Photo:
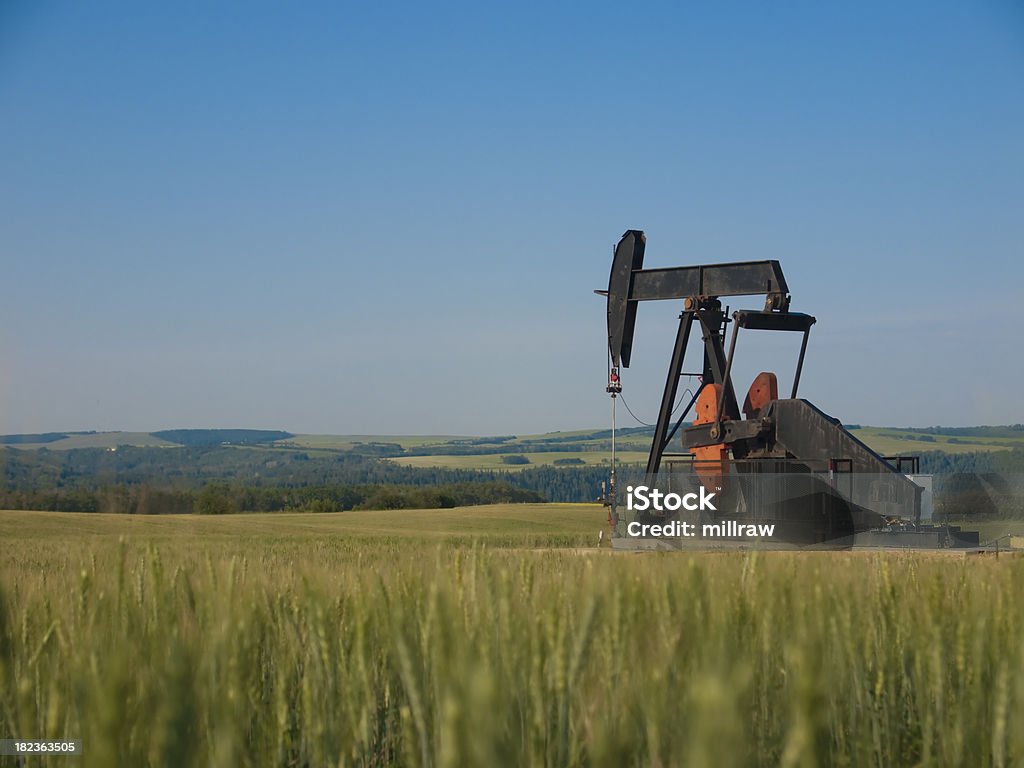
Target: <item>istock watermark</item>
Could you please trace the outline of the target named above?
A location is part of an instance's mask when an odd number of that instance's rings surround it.
[[[708,493],[703,486],[699,486],[699,493],[691,492],[682,495],[670,492],[666,494],[655,488],[650,488],[645,485],[627,487],[627,510],[644,512],[650,510],[655,512],[676,511],[682,508],[688,511],[718,511],[712,502],[717,492]]]
[[[756,538],[761,539],[774,537],[775,524],[753,524],[743,523],[736,520],[722,520],[716,523],[699,524],[682,521],[670,521],[660,524],[648,524],[637,521],[630,522],[627,526],[627,534],[632,537],[661,537],[678,538],[682,537],[715,538]]]
[[[663,523],[646,523],[636,520],[627,524],[627,534],[632,537],[709,538],[756,538],[760,539],[773,538],[776,524],[746,523],[735,520],[720,519],[716,522],[697,523],[678,520],[670,520]],[[681,509],[691,512],[719,512],[714,502],[717,491],[710,492],[702,485],[698,491],[681,494],[671,492],[665,493],[655,488],[641,485],[627,487],[627,509],[636,512],[650,511],[656,513],[675,512]]]

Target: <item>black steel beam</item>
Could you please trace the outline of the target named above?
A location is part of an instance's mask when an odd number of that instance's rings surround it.
[[[737,295],[766,295],[766,309],[786,311],[788,307],[788,287],[778,261],[769,260],[643,270],[646,242],[644,233],[639,230],[627,230],[616,246],[607,291],[607,322],[609,350],[613,366],[629,367],[636,317],[637,302],[685,298],[695,300],[687,309],[695,309],[698,304],[715,297]]]
[[[720,418],[740,419],[739,407],[731,379],[727,377],[728,361],[723,347],[721,331],[725,314],[719,309],[705,309],[697,314],[702,326],[704,346],[704,370],[702,378],[702,384],[723,384],[724,394],[723,404],[720,410]]]
[[[815,317],[802,313],[789,312],[785,313],[769,312],[762,312],[747,310],[738,310],[732,314],[740,328],[758,330],[789,331],[806,332],[816,321]]]
[[[664,441],[662,457],[664,456],[664,449],[667,448],[672,439],[680,427],[694,405],[703,389],[703,384],[696,389],[686,407],[677,418],[675,424],[672,429],[668,434]],[[686,374],[681,372],[681,376]]]
[[[797,396],[798,388],[802,372],[809,335],[809,325],[803,334],[798,360],[791,392],[790,398],[794,400]]]
[[[691,297],[714,297],[740,295],[786,294],[788,289],[778,261],[766,260],[694,266],[639,270],[634,273],[632,289],[628,299],[632,301],[661,300]]]
[[[756,419],[741,421],[726,421],[719,424],[712,423],[693,426],[684,429],[682,439],[683,447],[688,450],[693,448],[702,447],[723,443],[732,443],[738,440],[750,439],[769,431],[772,425],[768,420]]]
[[[652,477],[657,474],[665,447],[667,433],[671,423],[672,411],[682,370],[687,345],[695,312],[686,311],[681,314],[672,356],[666,380],[664,392],[647,465],[647,476]]]

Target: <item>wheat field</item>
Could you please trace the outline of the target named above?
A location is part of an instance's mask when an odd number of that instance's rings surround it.
[[[600,509],[550,509],[560,520],[546,535],[509,525],[508,515],[458,509],[472,535],[374,535],[365,528],[346,532],[346,515],[241,516],[199,524],[194,519],[122,520],[93,516],[0,512],[0,737],[81,739],[81,756],[27,759],[24,765],[128,766],[411,766],[1012,765],[1024,762],[1024,560],[823,553],[695,554],[615,554],[589,546]],[[381,512],[380,529],[401,529],[403,512]]]

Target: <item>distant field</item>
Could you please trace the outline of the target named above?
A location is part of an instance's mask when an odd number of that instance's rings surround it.
[[[507,454],[448,455],[439,454],[435,455],[400,457],[388,459],[394,463],[417,467],[438,467],[456,469],[499,469],[513,471],[521,470],[533,466],[553,465],[555,461],[562,459],[579,459],[590,466],[608,463],[610,454],[597,451],[565,452],[538,452],[522,453],[511,451]],[[636,451],[618,451],[616,460],[621,463],[637,463],[646,461],[648,453]],[[502,457],[506,455],[525,455],[529,460],[530,464],[505,464]]]
[[[349,450],[359,443],[395,443],[400,445],[404,448],[414,448],[429,444],[446,443],[453,440],[474,439],[450,435],[337,435],[315,434],[296,434],[294,437],[280,442],[282,444],[319,449]]]
[[[502,504],[444,509],[367,511],[357,510],[335,513],[277,513],[218,515],[129,515],[0,510],[0,541],[28,546],[32,541],[64,541],[69,544],[83,540],[124,537],[194,546],[216,543],[255,541],[296,543],[340,537],[393,537],[431,541],[501,540],[504,544],[517,539],[536,544],[591,545],[600,530],[607,528],[607,511],[602,505],[590,503],[541,503],[537,504]],[[1024,535],[1024,519],[955,524],[981,533],[982,544],[1009,535]]]
[[[584,431],[575,433],[555,433],[544,435],[523,436],[503,444],[508,450],[501,454],[487,453],[467,455],[451,455],[439,454],[420,456],[398,457],[390,460],[407,466],[470,469],[499,469],[514,470],[532,466],[551,465],[558,458],[580,458],[588,465],[598,465],[608,461],[610,453],[607,449],[575,452],[537,451],[532,444],[529,451],[515,450],[518,444],[553,438],[579,438],[571,443],[582,448],[600,443],[606,446],[608,437],[592,438],[593,432]],[[882,455],[916,455],[926,451],[942,451],[953,454],[981,451],[996,451],[1019,447],[1024,448],[1024,438],[991,438],[959,437],[951,435],[934,435],[932,440],[920,440],[918,435],[891,428],[865,427],[850,431],[854,436]],[[651,439],[643,437],[628,436],[618,442],[619,446],[618,459],[624,463],[642,463],[646,461]],[[525,455],[531,460],[529,465],[509,465],[503,463],[502,456],[511,454]],[[444,439],[436,437],[426,438],[417,447],[409,443],[407,447],[423,448]],[[383,441],[387,438],[365,436],[365,442]]]
[[[437,541],[453,538],[500,537],[505,540],[520,537],[524,542],[540,544],[556,542],[574,544],[596,541],[597,534],[607,523],[607,514],[600,504],[504,504],[448,509],[372,511],[350,511],[338,513],[279,513],[226,515],[222,516],[180,515],[149,516],[0,510],[0,541],[25,543],[35,541],[76,540],[93,537],[142,537],[146,539],[191,545],[203,542],[258,540],[279,542],[340,537],[412,537]]]
[[[23,449],[31,449],[46,448],[52,450],[66,450],[82,448],[105,448],[126,445],[142,447],[174,447],[175,444],[144,432],[99,432],[92,434],[69,435],[65,438],[45,443],[22,443],[9,445],[8,447]]]
[[[386,443],[399,444],[405,449],[421,449],[433,446],[445,446],[486,439],[480,436],[435,435],[331,435],[298,434],[293,438],[275,443],[281,445],[303,447],[313,449],[348,450],[360,443]],[[566,440],[581,447],[607,442],[608,438],[592,438],[593,430],[582,430],[573,432],[558,432],[534,435],[518,435],[512,440],[486,444],[492,447],[497,444],[509,447],[513,453],[516,446],[544,440]],[[649,439],[639,439],[626,436],[619,439],[619,445],[624,448],[646,448],[649,444]]]
[[[941,451],[953,454],[981,451],[990,451],[1007,450],[1015,447],[1024,449],[1024,434],[1019,438],[1002,438],[958,437],[950,435],[932,435],[935,441],[925,441],[918,439],[919,435],[902,431],[898,428],[864,427],[850,431],[853,435],[877,452],[886,455],[912,455],[927,451]]]
[[[282,441],[253,444],[240,444],[243,448],[268,450],[303,449],[315,456],[356,449],[360,444],[379,443],[400,445],[402,449],[431,455],[399,457],[394,461],[409,466],[472,469],[516,469],[501,462],[501,455],[526,454],[534,465],[547,465],[559,458],[580,458],[589,465],[602,463],[609,455],[607,430],[600,429],[515,436],[511,439],[488,442],[486,437],[443,435],[349,435],[299,434]],[[882,455],[912,455],[927,451],[940,451],[955,454],[979,451],[996,451],[1024,447],[1024,433],[1019,437],[964,437],[948,434],[929,435],[924,441],[919,434],[891,427],[863,427],[850,431],[860,440]],[[52,450],[79,448],[115,447],[119,445],[148,446],[171,446],[175,444],[146,433],[134,432],[103,432],[92,434],[74,435],[48,443],[20,443],[9,446],[23,449],[46,448]],[[643,433],[627,432],[617,438],[621,460],[627,463],[645,461],[651,438]],[[454,447],[460,451],[474,450],[474,443],[480,443],[480,453],[453,456],[446,453]],[[545,450],[549,447],[580,449],[572,452]],[[678,439],[672,442],[678,447]]]

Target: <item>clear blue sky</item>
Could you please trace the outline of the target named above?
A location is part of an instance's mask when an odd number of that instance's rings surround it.
[[[498,10],[486,3],[249,3],[15,2],[0,6],[0,432],[234,426],[332,433],[523,433],[606,424],[604,306],[590,291],[606,285],[612,245],[627,227],[648,231],[648,266],[780,258],[793,294],[793,308],[817,315],[801,393],[846,422],[910,425],[1024,422],[1024,6],[1010,0],[876,2],[524,4]],[[655,415],[678,307],[662,303],[641,307],[633,368],[624,373],[627,400],[643,420]],[[790,372],[796,347],[754,335],[741,340],[741,383],[765,366]]]

